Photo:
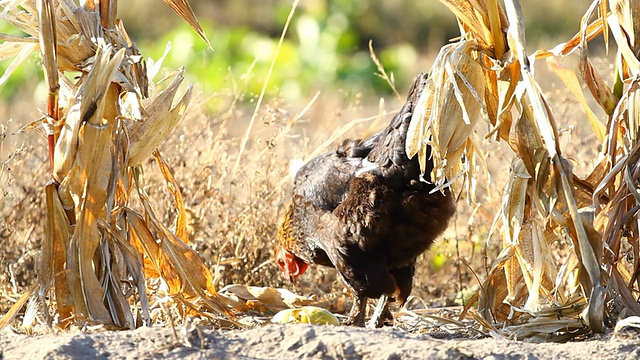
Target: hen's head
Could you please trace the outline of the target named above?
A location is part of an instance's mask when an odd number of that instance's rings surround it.
[[[291,252],[280,246],[277,256],[277,262],[280,267],[284,272],[285,278],[288,278],[291,282],[295,284],[298,276],[303,274],[307,270],[308,264]]]
[[[306,271],[308,264],[303,260],[294,254],[292,250],[298,248],[297,242],[301,240],[296,239],[293,232],[293,216],[292,205],[290,204],[287,208],[284,219],[278,231],[278,237],[279,243],[276,258],[278,265],[284,272],[285,277],[295,284],[297,277],[301,275]]]

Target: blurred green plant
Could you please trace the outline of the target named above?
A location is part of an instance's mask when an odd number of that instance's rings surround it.
[[[289,103],[303,102],[319,90],[326,92],[343,89],[348,93],[361,93],[365,96],[390,96],[391,90],[386,82],[375,75],[376,67],[369,55],[368,42],[372,40],[376,54],[399,88],[405,87],[416,73],[427,67],[420,59],[433,55],[437,49],[459,33],[454,18],[444,5],[437,1],[415,2],[408,0],[393,1],[389,0],[310,0],[304,2],[294,17],[292,26],[283,45],[268,87],[268,96],[280,95]],[[139,0],[129,7],[120,9],[120,13],[143,55],[156,59],[161,57],[169,41],[172,48],[165,61],[166,68],[186,67],[188,81],[199,85],[207,95],[214,94],[206,105],[208,110],[214,111],[222,104],[215,95],[223,91],[231,91],[239,95],[239,102],[250,102],[260,91],[281,30],[292,2],[283,0],[265,3],[255,0],[240,4],[235,2],[204,0],[192,4],[215,50],[211,51],[201,39],[185,24],[176,20],[167,6],[150,6],[150,0]],[[534,44],[549,38],[565,37],[578,31],[568,27],[588,4],[587,0],[572,2],[556,2],[549,0],[541,0],[535,6],[524,4],[532,9],[524,12],[537,20],[525,22],[531,29],[529,39]],[[33,59],[20,67],[0,90],[0,100],[8,102],[28,83],[34,89],[39,81],[38,60]],[[0,33],[10,33],[8,24],[0,24]],[[4,71],[9,64],[0,60],[0,71]],[[143,8],[148,16],[135,16]]]
[[[392,91],[384,81],[374,76],[376,68],[369,55],[368,50],[353,51],[357,37],[347,26],[346,20],[339,16],[321,22],[307,15],[300,15],[292,30],[293,38],[284,41],[267,93],[272,96],[280,94],[288,101],[295,101],[321,89],[342,89],[369,94],[388,94]],[[210,22],[203,21],[202,26],[211,38],[215,51],[211,51],[187,25],[180,25],[158,40],[137,44],[143,53],[155,59],[163,55],[167,43],[171,42],[171,50],[164,61],[167,69],[184,66],[188,69],[187,76],[202,87],[206,94],[229,88],[229,81],[244,82],[247,75],[251,78],[247,82],[246,94],[249,98],[260,91],[278,40],[245,27],[217,28]],[[396,79],[410,80],[418,55],[411,45],[402,44],[382,50],[378,55],[387,69],[395,74]]]
[[[3,78],[4,82],[0,86],[0,100],[10,103],[25,90],[33,89],[42,79],[39,63],[39,58],[34,57],[17,67],[15,71],[9,77]],[[15,36],[25,36],[26,34],[18,30],[13,26],[5,22],[0,22],[0,33]],[[2,76],[10,65],[10,61],[0,61],[0,76]]]

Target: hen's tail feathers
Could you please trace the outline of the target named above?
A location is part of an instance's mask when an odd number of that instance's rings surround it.
[[[372,172],[385,177],[393,177],[399,174],[408,172],[407,166],[410,161],[406,153],[405,146],[407,133],[415,105],[426,85],[427,75],[421,72],[414,80],[408,94],[406,102],[398,113],[394,117],[388,126],[379,133],[373,136],[375,140],[371,150],[367,158],[363,161],[362,166],[357,172],[357,176],[366,172]]]

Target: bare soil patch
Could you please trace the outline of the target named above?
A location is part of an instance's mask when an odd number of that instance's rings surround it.
[[[177,331],[177,338],[170,327],[143,327],[133,331],[112,331],[85,333],[81,332],[30,336],[5,333],[0,338],[0,359],[161,359],[279,359],[284,358],[333,359],[590,359],[640,359],[640,338],[629,339],[616,337],[598,337],[580,342],[538,344],[489,338],[475,340],[465,339],[438,339],[428,334],[415,334],[395,328],[369,329],[346,327],[299,325],[280,325],[271,324],[246,330],[216,330],[209,328],[200,328],[189,331]]]

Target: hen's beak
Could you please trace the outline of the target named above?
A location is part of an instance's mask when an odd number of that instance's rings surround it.
[[[287,265],[294,265],[296,269],[295,272],[295,273],[290,272],[289,266],[285,266],[284,271],[284,277],[290,281],[295,287],[296,285],[296,280],[298,273],[298,268],[296,264],[292,262],[291,263]]]
[[[285,266],[283,269],[283,275],[285,279],[289,279],[290,281],[294,278],[290,275],[288,267]]]

